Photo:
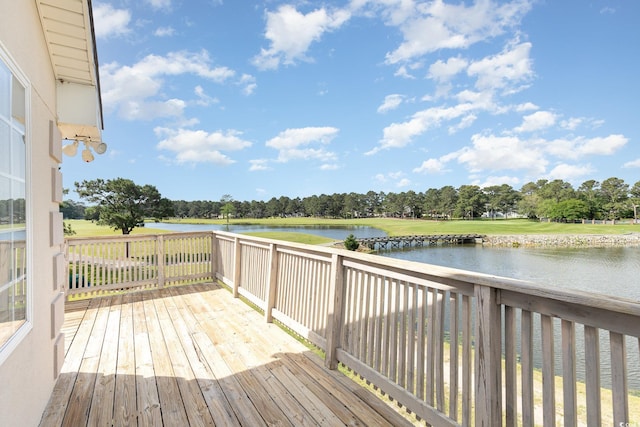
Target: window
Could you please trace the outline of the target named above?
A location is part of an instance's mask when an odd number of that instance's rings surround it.
[[[4,360],[8,354],[30,327],[30,302],[31,296],[27,280],[27,264],[29,249],[27,242],[27,156],[26,133],[27,126],[26,89],[25,79],[21,79],[0,47],[0,363]]]

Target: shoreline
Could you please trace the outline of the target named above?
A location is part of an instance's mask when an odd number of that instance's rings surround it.
[[[488,235],[483,238],[482,244],[487,246],[506,247],[570,247],[574,248],[581,247],[629,247],[640,246],[640,232],[632,233],[611,235],[597,234],[568,234],[530,235]]]

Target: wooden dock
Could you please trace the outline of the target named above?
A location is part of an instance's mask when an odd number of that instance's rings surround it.
[[[261,315],[232,295],[229,291],[213,284],[198,284],[77,301],[67,303],[64,328],[66,340],[66,360],[41,422],[41,427],[66,426],[250,426],[304,426],[331,425],[368,426],[411,425],[408,421],[375,395],[338,372],[325,369],[320,358],[277,326],[263,322]]]
[[[420,235],[394,236],[367,238],[356,239],[361,245],[373,250],[390,249],[401,249],[407,247],[413,247],[432,246],[440,244],[444,245],[481,243],[485,236],[477,234],[440,234],[436,235]]]

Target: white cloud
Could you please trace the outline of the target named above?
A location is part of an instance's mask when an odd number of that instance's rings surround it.
[[[106,38],[124,35],[130,31],[128,25],[131,19],[131,14],[129,10],[123,9],[116,9],[109,4],[98,3],[93,7],[94,29],[96,38]]]
[[[538,147],[516,137],[506,136],[482,135],[477,134],[472,137],[472,146],[464,147],[456,153],[458,162],[467,165],[472,173],[487,170],[520,170],[527,171],[534,175],[542,175],[548,162],[544,157],[544,152]]]
[[[454,134],[460,130],[463,129],[468,128],[476,121],[477,117],[475,114],[468,114],[461,119],[460,122],[454,125],[449,127],[449,134]]]
[[[380,183],[385,183],[387,180],[386,176],[383,174],[377,174],[374,176],[374,180]]]
[[[153,130],[158,138],[163,138],[157,145],[157,149],[172,151],[175,156],[175,160],[178,164],[189,163],[212,163],[220,165],[226,165],[236,162],[221,152],[223,151],[237,151],[252,146],[251,142],[244,140],[240,138],[241,132],[234,130],[207,132],[203,130],[173,129],[162,127],[158,127]]]
[[[640,168],[640,158],[624,163],[623,166],[625,168]]]
[[[521,104],[520,104],[515,107],[515,111],[519,112],[523,112],[535,110],[538,110],[539,108],[538,106],[530,102],[526,102]]]
[[[383,137],[379,142],[379,146],[364,154],[370,155],[374,154],[381,150],[393,148],[402,148],[409,144],[413,138],[422,134],[432,128],[439,127],[442,121],[455,119],[464,115],[473,108],[472,104],[459,104],[453,107],[435,107],[415,113],[409,121],[401,123],[392,123],[383,130]]]
[[[552,127],[556,122],[557,117],[555,114],[548,111],[539,111],[523,117],[523,122],[520,126],[515,128],[514,131],[519,133],[526,132],[534,132],[540,130],[546,129]]]
[[[339,166],[336,164],[328,164],[328,163],[320,166],[320,169],[324,171],[331,171],[339,169]]]
[[[406,66],[400,66],[394,74],[394,76],[409,79],[416,79],[414,78],[416,77],[409,73]]]
[[[612,155],[627,144],[628,138],[618,134],[613,134],[606,137],[602,137],[588,138],[580,137],[572,139],[556,139],[546,142],[546,151],[550,154],[562,159],[576,159],[584,156],[593,155]]]
[[[152,8],[157,9],[162,9],[169,10],[171,7],[172,0],[145,0]]]
[[[561,121],[560,125],[561,125],[562,128],[569,130],[574,130],[578,128],[584,121],[584,119],[582,118],[569,118],[569,119]]]
[[[578,178],[585,177],[589,176],[595,172],[595,169],[589,165],[572,165],[563,163],[556,166],[548,173],[547,178],[550,179],[560,179],[568,181],[571,181]]]
[[[201,106],[208,106],[211,104],[218,103],[219,101],[218,99],[211,97],[205,93],[203,88],[199,85],[198,85],[194,88],[194,92],[198,99],[196,103]]]
[[[255,159],[249,161],[251,165],[249,169],[249,171],[261,171],[268,170],[272,169],[268,166],[268,160],[266,159]]]
[[[401,179],[396,183],[396,187],[401,188],[407,187],[411,185],[411,181],[409,179],[405,178],[402,179]]]
[[[330,143],[335,137],[340,130],[333,127],[307,127],[301,128],[288,129],[282,132],[277,136],[267,141],[265,146],[278,150],[278,162],[287,162],[291,160],[303,160],[318,159],[324,162],[331,162],[336,159],[335,153],[327,151],[322,146]],[[313,144],[320,144],[321,148],[316,148],[308,147]]]
[[[444,62],[440,60],[437,61],[429,67],[428,77],[440,82],[444,82],[448,81],[465,69],[468,65],[468,60],[458,57],[453,57]]]
[[[467,7],[464,3],[460,4],[446,4],[441,1],[422,3],[407,1],[388,2],[384,1],[376,2],[387,7],[386,16],[389,25],[398,26],[403,34],[404,40],[396,50],[386,55],[386,62],[392,64],[408,61],[426,54],[442,49],[465,49],[477,42],[503,34],[509,28],[517,24],[524,15],[531,9],[530,1],[523,0],[502,4],[497,4],[491,1],[480,1]]]
[[[385,113],[388,111],[396,109],[403,102],[404,96],[399,94],[392,94],[386,96],[382,105],[379,106],[377,110],[378,113]]]
[[[175,31],[172,27],[168,26],[169,27],[161,27],[157,28],[154,32],[155,37],[167,37],[172,36],[175,32]]]
[[[255,77],[251,75],[247,74],[242,74],[242,75],[238,83],[239,85],[243,87],[243,92],[245,95],[249,95],[253,94],[253,93],[257,87],[257,85]]]
[[[267,20],[265,34],[270,43],[270,48],[262,50],[253,60],[253,64],[260,69],[276,69],[281,64],[290,65],[300,60],[307,61],[306,53],[312,43],[321,39],[324,33],[338,28],[350,19],[349,11],[339,9],[333,10],[328,10],[324,8],[317,9],[307,14],[303,14],[290,5],[281,5],[276,12],[267,12]]]
[[[169,53],[165,56],[149,55],[132,66],[121,66],[113,61],[100,67],[102,98],[106,110],[115,110],[123,118],[128,120],[151,119],[157,117],[180,116],[186,104],[183,100],[175,99],[157,99],[164,97],[162,90],[164,83],[163,77],[187,74],[192,74],[221,84],[235,75],[234,71],[226,67],[212,67],[207,51],[195,52],[180,51]]]
[[[445,171],[446,164],[440,159],[436,159],[432,158],[424,161],[421,166],[413,169],[413,172],[418,173],[427,173],[432,174],[441,173]]]
[[[531,43],[521,43],[514,45],[508,45],[501,53],[472,62],[469,66],[467,72],[470,77],[477,77],[475,85],[478,90],[496,90],[500,89],[507,93],[513,93],[522,89],[524,83],[533,77],[532,64],[530,58]]]
[[[606,137],[599,137],[586,139],[580,141],[576,148],[581,155],[611,155],[626,145],[629,139],[619,134],[613,134]]]
[[[522,182],[519,178],[510,176],[490,176],[485,178],[484,182],[479,184],[474,183],[482,188],[493,186],[498,186],[503,184],[507,184],[515,188]]]

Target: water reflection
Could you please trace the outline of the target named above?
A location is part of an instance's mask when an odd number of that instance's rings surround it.
[[[640,247],[572,248],[503,248],[478,245],[457,245],[419,248],[399,251],[383,251],[379,253],[383,256],[450,267],[530,281],[540,285],[556,288],[574,289],[605,294],[640,301],[640,284],[637,279],[640,268]]]

